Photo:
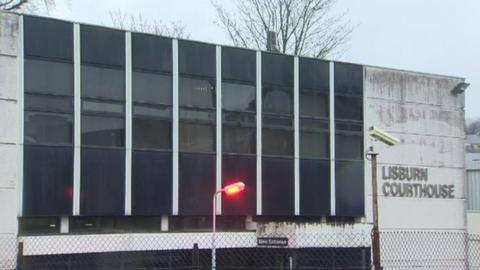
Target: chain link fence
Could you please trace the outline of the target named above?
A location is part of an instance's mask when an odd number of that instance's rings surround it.
[[[161,234],[126,234],[38,236],[14,238],[0,238],[0,269],[120,269],[156,269],[201,270],[212,269],[211,233],[163,233]],[[325,233],[316,231],[307,233],[292,233],[272,235],[258,235],[254,232],[221,232],[216,235],[216,269],[222,269],[341,269],[345,270],[364,269],[371,269],[371,236],[369,232],[353,233]],[[480,235],[473,235],[457,231],[381,231],[380,236],[382,269],[457,269],[480,270]]]

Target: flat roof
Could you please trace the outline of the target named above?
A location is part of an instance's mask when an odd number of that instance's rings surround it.
[[[25,16],[36,17],[72,23],[77,24],[86,25],[105,28],[114,30],[134,33],[145,34],[162,37],[179,40],[195,42],[217,46],[228,47],[268,53],[275,53],[294,57],[297,56],[303,58],[314,59],[318,60],[357,65],[361,65],[365,67],[385,69],[388,70],[402,72],[408,72],[417,74],[422,75],[440,77],[454,79],[465,80],[465,77],[456,76],[441,74],[410,70],[388,67],[365,64],[352,62],[343,61],[339,61],[331,59],[323,58],[319,58],[308,56],[295,55],[286,53],[268,51],[236,46],[235,45],[215,43],[196,40],[192,39],[178,38],[168,36],[160,35],[154,33],[134,31],[125,29],[118,28],[110,26],[100,25],[75,21],[71,20],[67,20],[51,17],[29,14],[19,13],[7,11],[0,10],[0,13],[5,13],[20,16]]]

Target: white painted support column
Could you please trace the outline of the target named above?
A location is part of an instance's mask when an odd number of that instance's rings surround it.
[[[172,191],[172,211],[173,215],[178,215],[178,194],[179,172],[178,168],[179,158],[179,105],[178,90],[179,90],[178,83],[179,78],[178,61],[178,40],[174,39],[172,41],[172,58],[173,67],[172,72],[173,74],[172,87],[173,85],[172,94],[172,145],[173,158],[172,160],[172,174],[173,178]]]
[[[164,232],[169,230],[169,216],[165,215],[162,215],[161,218],[161,231]]]
[[[125,146],[126,150],[125,169],[125,215],[131,215],[131,177],[132,155],[132,67],[131,44],[131,32],[125,32],[125,84],[126,88],[125,111]]]
[[[261,59],[261,51],[257,51],[256,54],[256,107],[257,113],[256,124],[257,128],[256,139],[256,159],[257,163],[256,170],[256,211],[257,215],[262,215],[262,77],[261,66],[262,68]]]
[[[24,48],[23,39],[24,35],[23,26],[23,16],[19,17],[18,25],[19,29],[18,30],[18,51],[19,85],[18,103],[19,113],[19,123],[18,146],[19,156],[18,163],[18,180],[17,203],[17,214],[20,218],[23,214],[23,156],[24,148],[23,150],[24,140]]]
[[[300,117],[299,116],[299,58],[294,56],[294,211],[295,215],[300,215],[300,188],[299,157],[300,148],[299,139],[299,133],[300,135],[299,129],[300,125],[299,124]]]
[[[81,187],[80,183],[81,179],[81,113],[81,71],[80,28],[80,24],[74,24],[74,38],[73,36],[74,43],[73,47],[74,55],[73,63],[74,67],[74,165],[73,169],[74,173],[73,186],[73,215],[75,216],[80,215],[80,191]]]
[[[216,46],[216,190],[220,190],[222,187],[222,76],[221,67],[222,59],[221,46]],[[222,196],[217,197],[216,212],[217,215],[221,215],[222,211]]]
[[[331,61],[329,67],[329,82],[330,90],[329,94],[330,104],[329,108],[330,140],[330,183],[330,206],[331,204],[330,213],[331,216],[335,216],[336,212],[336,196],[335,189],[336,191],[335,180],[335,112],[334,108],[335,102],[334,76],[334,63],[335,62]]]
[[[67,216],[62,216],[60,220],[60,233],[65,234],[69,233],[69,217]]]

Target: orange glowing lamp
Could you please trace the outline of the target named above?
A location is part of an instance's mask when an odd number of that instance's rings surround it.
[[[232,196],[237,194],[241,192],[245,189],[245,184],[242,182],[237,182],[232,184],[231,184],[224,187],[223,190],[228,196]]]

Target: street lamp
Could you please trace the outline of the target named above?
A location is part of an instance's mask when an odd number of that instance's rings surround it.
[[[216,222],[216,201],[217,195],[223,192],[228,196],[233,196],[241,192],[245,189],[245,184],[242,182],[237,182],[226,186],[219,190],[216,190],[213,195],[213,199],[212,220],[212,259],[211,263],[212,265],[212,270],[216,270],[216,249],[215,244]]]
[[[372,145],[367,153],[367,156],[370,156],[372,175],[372,202],[373,218],[372,241],[372,246],[373,260],[374,270],[381,270],[380,244],[379,225],[378,203],[377,180],[377,159],[378,153],[374,151],[375,150]],[[399,139],[376,127],[374,126],[369,128],[370,136],[376,140],[380,141],[385,144],[391,146],[398,144],[400,141]]]

